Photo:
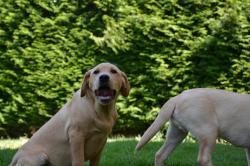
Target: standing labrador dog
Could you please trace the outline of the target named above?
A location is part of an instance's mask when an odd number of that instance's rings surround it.
[[[135,149],[139,150],[156,134],[167,121],[170,120],[165,143],[156,154],[155,159],[155,166],[164,166],[164,161],[175,148],[186,137],[188,132],[189,132],[198,140],[199,146],[198,162],[200,166],[212,166],[211,153],[216,143],[216,138],[219,137],[226,140],[234,145],[246,148],[246,153],[248,164],[250,166],[250,94],[239,94],[222,90],[208,89],[193,89],[191,90],[185,91],[179,95],[171,99],[163,105],[157,117],[150,127],[146,131],[137,145]]]
[[[101,152],[107,140],[108,135],[111,131],[117,117],[117,113],[115,107],[115,102],[120,92],[124,96],[128,96],[130,88],[126,75],[115,66],[109,63],[101,63],[86,73],[83,82],[81,89],[74,94],[71,101],[67,102],[59,112],[54,116],[32,136],[30,140],[21,147],[14,157],[10,165],[11,166],[41,166],[45,165],[54,166],[83,166],[83,161],[90,160],[90,165],[95,166],[99,163]]]

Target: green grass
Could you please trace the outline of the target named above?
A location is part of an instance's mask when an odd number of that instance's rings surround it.
[[[103,166],[153,166],[154,156],[155,152],[158,150],[163,143],[163,141],[156,141],[148,143],[140,152],[135,152],[134,148],[137,142],[136,138],[111,138],[108,142],[102,154],[102,157],[100,165]],[[230,145],[217,144],[217,145],[213,154],[213,164],[216,166],[247,166],[244,150],[241,148],[237,148]],[[188,141],[183,143],[174,151],[166,162],[166,165],[171,166],[197,166],[196,160],[198,151],[198,144]],[[19,139],[17,140],[0,140],[0,166],[7,166],[11,160],[17,149],[21,145],[25,142],[25,139]]]

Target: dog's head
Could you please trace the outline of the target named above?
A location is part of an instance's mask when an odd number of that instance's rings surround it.
[[[93,94],[95,98],[100,104],[105,105],[109,104],[116,99],[120,92],[123,96],[127,97],[129,93],[130,87],[127,77],[119,68],[112,64],[108,63],[102,63],[87,72],[85,74],[81,89],[81,97],[85,96],[88,91]]]

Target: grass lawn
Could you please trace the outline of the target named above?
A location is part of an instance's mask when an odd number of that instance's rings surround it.
[[[100,165],[103,166],[153,166],[154,156],[155,153],[163,143],[163,141],[156,141],[148,143],[140,152],[135,152],[134,148],[137,142],[136,138],[113,138],[109,139],[108,143],[104,149]],[[217,144],[217,145],[213,154],[213,164],[216,166],[247,166],[244,150],[241,148],[237,148],[229,145]],[[181,144],[172,154],[166,162],[166,165],[171,166],[197,166],[196,160],[198,151],[198,144],[190,142],[186,142]],[[7,166],[10,162],[18,147],[24,143],[27,139],[20,139],[16,140],[0,140],[0,166]]]

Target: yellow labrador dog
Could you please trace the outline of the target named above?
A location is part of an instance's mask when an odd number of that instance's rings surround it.
[[[95,166],[99,163],[101,152],[106,142],[108,135],[111,131],[117,117],[117,113],[115,107],[115,103],[119,93],[124,96],[128,96],[130,88],[126,75],[115,66],[109,63],[101,63],[86,73],[83,82],[81,89],[74,94],[71,101],[67,102],[59,112],[55,115],[33,135],[29,141],[21,147],[14,157],[10,165],[11,166],[41,166],[45,165],[54,166],[83,166],[83,161],[90,160],[90,165]]]
[[[143,135],[136,147],[137,151],[141,149],[143,145],[147,143],[161,128],[169,119],[169,126],[166,137],[166,141],[155,156],[155,166],[164,166],[164,161],[175,148],[179,145],[189,132],[198,140],[199,146],[198,162],[200,166],[212,166],[211,153],[216,143],[216,138],[221,137],[234,145],[246,148],[246,153],[248,164],[250,166],[250,94],[238,94],[221,90],[201,88],[202,89],[194,89],[186,91],[171,99],[164,104],[156,119]]]

